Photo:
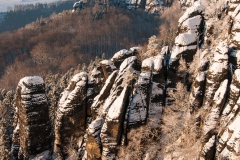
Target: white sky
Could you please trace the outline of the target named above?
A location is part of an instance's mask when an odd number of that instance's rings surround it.
[[[0,12],[5,12],[7,11],[7,7],[14,7],[14,5],[24,4],[28,4],[43,3],[48,3],[53,2],[60,1],[62,0],[0,0]]]

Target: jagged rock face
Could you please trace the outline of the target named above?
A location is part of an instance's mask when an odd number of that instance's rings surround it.
[[[115,70],[117,69],[114,65],[112,61],[110,60],[104,60],[100,62],[100,64],[102,68],[104,75],[105,81],[111,73]]]
[[[72,78],[70,83],[67,89],[63,92],[59,103],[59,107],[57,111],[57,117],[55,123],[55,128],[54,133],[55,131],[54,152],[57,157],[62,158],[69,156],[67,152],[66,152],[68,147],[73,144],[77,144],[76,148],[77,150],[80,146],[83,139],[84,134],[86,125],[87,111],[86,105],[87,85],[88,78],[86,72],[82,72],[78,74],[77,74]]]
[[[102,143],[100,137],[101,130],[105,120],[104,120],[103,116],[106,117],[103,115],[98,113],[102,112],[104,112],[100,110],[110,93],[110,91],[114,83],[118,73],[118,71],[116,70],[109,76],[105,83],[105,84],[102,89],[98,96],[95,97],[94,102],[91,108],[92,110],[93,119],[94,119],[89,126],[87,130],[87,135],[86,150],[87,154],[86,159],[100,159],[102,155]]]
[[[101,159],[102,153],[102,145],[100,137],[101,129],[103,125],[104,121],[104,119],[102,118],[98,118],[93,121],[92,122],[89,126],[87,130],[87,138],[86,147],[87,157],[85,158],[92,160],[97,159]]]
[[[215,155],[215,151],[217,138],[217,131],[220,124],[219,120],[220,118],[223,107],[226,101],[226,97],[229,83],[228,78],[228,64],[229,58],[228,54],[229,49],[225,42],[219,43],[214,52],[214,56],[209,68],[206,73],[206,81],[205,79],[205,72],[202,72],[202,69],[200,69],[193,85],[192,91],[190,99],[190,104],[193,110],[197,110],[203,103],[203,109],[201,117],[203,121],[202,134],[201,138],[202,146],[200,155],[201,159],[213,159]],[[202,103],[203,97],[204,95],[204,100]],[[199,68],[204,68],[203,66]],[[205,86],[205,81],[207,82]]]
[[[150,58],[143,62],[140,77],[138,80],[136,79],[138,67],[137,66],[137,61],[136,57],[131,57],[124,60],[119,69],[119,71],[114,71],[108,78],[103,88],[98,96],[96,97],[92,106],[96,112],[95,111],[96,118],[89,126],[86,145],[87,156],[84,158],[93,159],[101,158],[104,159],[115,159],[116,147],[120,143],[124,144],[127,137],[127,129],[131,124],[133,116],[138,116],[138,114],[131,112],[131,109],[136,111],[140,110],[131,104],[136,104],[134,98],[137,94],[134,93],[143,84],[139,82],[147,82],[145,85],[148,90],[141,90],[142,96],[141,100],[145,102],[146,106],[139,105],[139,107],[144,107],[145,123],[149,116],[149,121],[153,127],[159,127],[160,119],[162,111],[163,97],[163,92],[164,88],[163,84],[165,79],[164,74],[164,55],[168,51],[165,47],[160,55]],[[148,80],[143,75],[150,75]],[[129,71],[134,74],[129,76]],[[133,82],[136,81],[136,83],[133,87]],[[135,121],[134,124],[136,124],[140,121]],[[151,79],[154,82],[151,84]],[[148,98],[146,95],[149,93]],[[110,94],[106,94],[110,91]],[[133,92],[133,95],[129,94]]]
[[[128,85],[131,84],[131,79],[129,80],[127,76],[127,71],[135,70],[135,69],[137,65],[137,57],[136,59],[135,55],[124,60],[120,67],[118,75],[115,80],[114,84],[110,92],[110,94],[105,103],[103,107],[103,112],[102,110],[103,115],[106,115],[105,122],[101,130],[101,134],[100,135],[103,147],[102,155],[102,159],[111,159],[115,158],[116,146],[121,143],[120,142],[121,135],[122,131],[122,128],[129,99],[130,94]]]
[[[91,107],[92,115],[94,119],[98,116],[100,111],[99,110],[100,106],[102,106],[109,95],[110,93],[110,91],[113,85],[118,74],[118,70],[117,70],[113,72],[108,78],[105,83],[105,84],[98,95],[94,98],[94,101]]]
[[[17,89],[16,101],[17,119],[17,125],[14,130],[13,141],[14,142],[13,147],[14,157],[17,152],[19,145],[19,155],[22,155],[22,159],[27,159],[34,155],[50,149],[51,145],[51,134],[50,136],[51,128],[49,119],[48,108],[48,103],[47,98],[45,92],[45,86],[44,82],[42,78],[37,76],[32,77],[26,77],[20,80]]]
[[[93,69],[88,77],[87,90],[87,115],[90,117],[92,117],[92,114],[91,107],[93,103],[94,98],[98,95],[104,83],[105,76],[104,75],[112,71],[108,64],[103,67],[100,66],[96,67]],[[107,70],[108,72],[105,71]]]
[[[221,124],[220,129],[218,134],[219,136],[219,142],[217,145],[217,152],[216,156],[220,159],[239,159],[240,157],[239,152],[240,154],[239,145],[240,140],[239,137],[239,126],[238,128],[239,120],[239,104],[240,76],[240,71],[238,68],[234,73],[233,79],[231,84],[230,87],[230,95],[228,103],[224,110],[222,114],[221,120]]]
[[[206,159],[214,159],[215,145],[216,140],[215,140],[217,132],[216,131],[216,130],[220,123],[219,120],[221,111],[222,111],[223,106],[225,103],[228,86],[228,81],[226,78],[220,85],[220,86],[216,92],[215,92],[212,105],[210,111],[205,118],[203,125],[203,129],[202,144],[203,145],[202,154],[201,156],[205,158]]]
[[[142,62],[142,68],[137,82],[136,85],[135,93],[133,95],[133,99],[131,100],[129,113],[129,117],[128,121],[129,125],[135,125],[144,124],[148,121],[147,120],[148,115],[155,117],[152,115],[156,114],[160,114],[163,101],[164,79],[165,81],[164,72],[164,66],[163,55],[160,54],[160,55],[146,59]]]
[[[228,76],[228,50],[229,50],[226,44],[224,43],[219,43],[215,51],[213,61],[207,73],[206,81],[206,85],[204,101],[204,104],[207,108],[209,105],[211,106],[214,94],[219,87],[221,82],[227,78]]]
[[[240,27],[239,28],[240,22],[240,16],[239,12],[240,6],[239,1],[231,0],[229,4],[228,12],[228,15],[232,16],[231,17],[230,22],[229,20],[230,26],[230,30],[229,28],[230,36],[230,40],[231,46],[232,44],[234,48],[239,49],[240,45],[240,41],[239,36],[240,35],[239,31]]]
[[[93,110],[95,110],[95,117],[97,117],[89,126],[86,145],[87,158],[92,159],[98,158],[107,159],[112,159],[115,157],[116,147],[120,142],[121,135],[122,133],[122,129],[126,111],[128,105],[129,97],[129,90],[130,88],[128,83],[130,83],[132,79],[129,79],[127,71],[135,70],[137,63],[137,59],[134,55],[124,60],[121,65],[118,71],[114,71],[108,78],[103,88],[100,93],[95,99],[95,101],[92,106]]]
[[[190,111],[192,114],[195,110],[196,111],[202,106],[205,93],[206,77],[206,71],[209,67],[209,61],[207,57],[209,55],[208,50],[204,50],[201,54],[200,57],[196,75],[193,82],[189,99],[190,103]]]
[[[192,5],[194,6],[189,7],[184,14],[179,20],[178,33],[177,37],[175,39],[175,44],[172,49],[171,56],[169,62],[169,68],[168,73],[169,81],[171,82],[169,86],[170,88],[174,88],[175,87],[174,83],[175,85],[179,80],[176,75],[177,70],[179,65],[179,60],[181,57],[188,63],[192,61],[195,54],[200,43],[202,37],[203,27],[203,23],[204,21],[202,12],[204,11],[204,7],[200,4],[201,3],[197,1]]]
[[[100,136],[102,141],[103,149],[102,155],[102,159],[113,159],[115,158],[116,148],[119,143],[120,145],[120,140],[122,131],[122,127],[124,120],[126,110],[127,106],[128,94],[129,93],[128,88],[129,87],[125,86],[117,97],[109,108],[108,114],[106,116],[105,122],[103,125]]]

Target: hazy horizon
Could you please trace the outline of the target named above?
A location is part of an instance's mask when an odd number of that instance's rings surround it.
[[[0,12],[6,12],[8,11],[8,7],[14,7],[14,5],[27,4],[43,3],[49,3],[54,2],[61,1],[63,0],[0,0]]]

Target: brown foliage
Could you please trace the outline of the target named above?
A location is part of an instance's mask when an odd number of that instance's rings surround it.
[[[106,58],[109,58],[117,51],[124,48],[129,48],[136,45],[140,45],[147,41],[147,38],[156,33],[159,25],[159,18],[153,15],[150,15],[142,11],[134,11],[128,12],[120,9],[110,8],[104,13],[100,19],[93,19],[93,12],[89,9],[85,9],[75,13],[71,13],[70,11],[65,11],[57,15],[53,14],[50,18],[43,19],[45,25],[40,25],[36,22],[31,23],[24,28],[11,32],[7,32],[0,34],[0,84],[3,88],[14,89],[19,79],[25,76],[34,75],[43,76],[50,72],[54,74],[59,73],[64,73],[71,68],[83,63],[89,64],[90,60],[97,56],[101,56],[102,52],[106,54]]]

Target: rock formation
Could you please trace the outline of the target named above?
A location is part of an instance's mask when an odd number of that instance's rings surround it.
[[[103,60],[92,67],[90,71],[71,71],[60,80],[58,76],[55,77],[54,87],[47,85],[47,91],[53,104],[49,104],[45,92],[45,87],[42,77],[26,77],[20,80],[16,93],[15,129],[9,127],[9,131],[13,132],[11,146],[11,152],[14,158],[25,159],[49,157],[56,159],[83,159],[87,160],[104,159],[137,159],[141,158],[150,159],[240,159],[239,115],[240,79],[239,24],[239,1],[231,1],[223,6],[221,10],[217,9],[212,12],[204,9],[200,2],[181,1],[187,8],[184,14],[179,20],[178,30],[172,50],[166,46],[153,52],[147,52],[145,59],[141,59],[139,48],[124,49],[118,52],[109,60]],[[168,126],[164,120],[164,114],[169,115],[170,125],[180,124],[175,128],[170,128],[167,132],[162,130]],[[13,96],[10,103],[2,103],[6,93],[0,96],[1,104],[13,106]],[[130,1],[129,6],[134,4],[139,7],[144,1]],[[183,95],[182,103],[178,98],[170,95]],[[188,88],[181,91],[178,84]],[[50,125],[48,110],[50,109],[51,123],[54,127]],[[151,7],[155,2],[146,1]],[[133,152],[134,156],[129,158],[129,152]],[[51,130],[55,140],[51,141]],[[162,133],[169,134],[170,140]],[[74,72],[77,73],[70,79]],[[211,6],[217,2],[211,2]]]
[[[27,159],[37,154],[50,149],[51,145],[51,129],[48,111],[48,103],[47,98],[45,92],[45,86],[44,82],[42,78],[37,76],[32,77],[26,77],[20,80],[16,92],[16,114],[15,118],[16,126],[13,133],[13,144],[12,148],[13,156],[17,158],[18,155],[20,159]]]
[[[82,143],[85,130],[86,126],[87,111],[86,104],[87,83],[88,79],[87,74],[86,72],[82,72],[78,74],[77,74],[72,78],[70,83],[65,91],[63,91],[61,98],[59,102],[59,107],[57,111],[57,115],[55,123],[54,134],[55,132],[54,151],[55,155],[60,158],[66,158],[66,155],[67,157],[69,153],[67,153],[68,149],[72,145],[76,144],[81,145]],[[81,146],[77,146],[73,148],[78,148]]]
[[[182,74],[178,74],[179,60],[182,58],[185,62],[188,68],[188,63],[193,61],[193,58],[196,53],[197,50],[201,44],[203,31],[204,31],[204,20],[203,15],[204,7],[199,3],[201,2],[196,1],[191,7],[187,8],[187,9],[184,14],[179,20],[178,31],[173,48],[172,47],[171,56],[169,61],[168,78],[169,83],[168,86],[170,88],[174,88],[176,83],[180,81],[184,82],[182,83],[187,83],[186,80],[186,75]]]

